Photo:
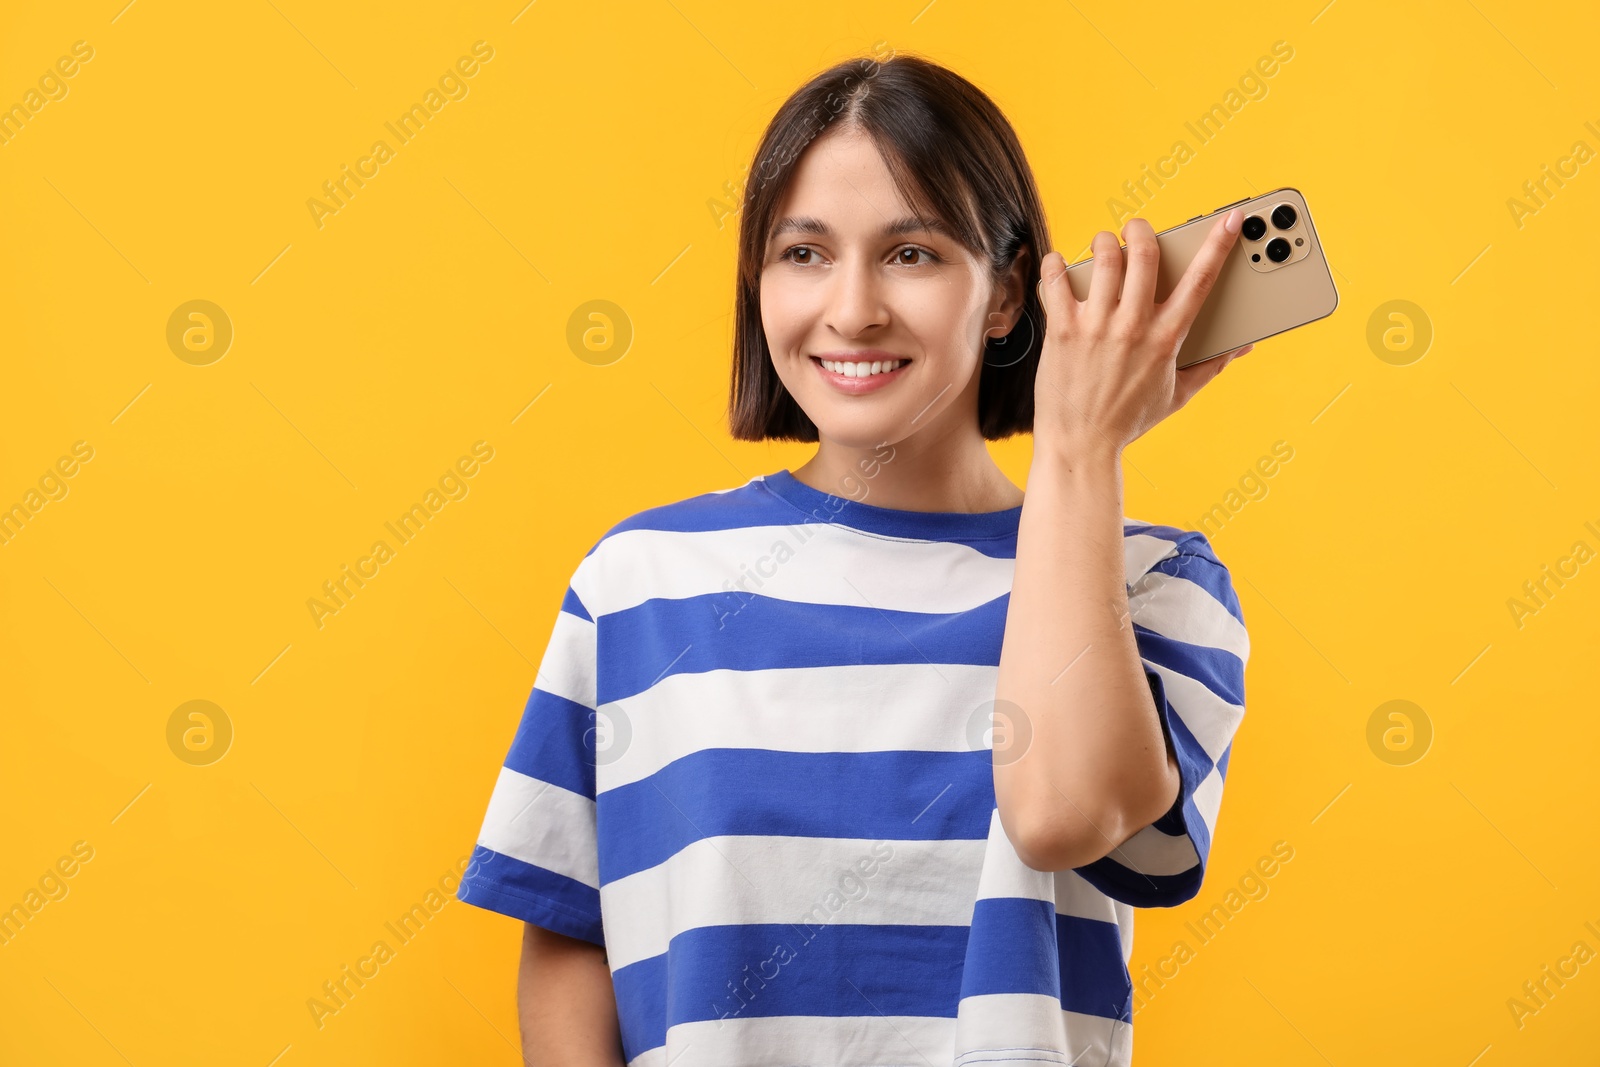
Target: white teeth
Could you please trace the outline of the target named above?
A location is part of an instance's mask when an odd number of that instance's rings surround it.
[[[823,367],[829,371],[851,377],[865,377],[875,374],[894,371],[907,361],[898,360],[866,362],[862,361],[841,361],[819,360]]]

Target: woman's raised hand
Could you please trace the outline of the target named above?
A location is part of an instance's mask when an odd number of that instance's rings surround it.
[[[1133,218],[1122,228],[1126,244],[1126,282],[1123,250],[1114,234],[1101,230],[1092,241],[1094,267],[1087,299],[1077,300],[1065,278],[1066,261],[1057,251],[1042,260],[1039,291],[1047,318],[1035,390],[1034,442],[1072,457],[1095,450],[1116,453],[1183,405],[1232,360],[1253,348],[1249,345],[1179,370],[1175,358],[1238,236],[1243,213],[1236,208],[1218,221],[1166,302],[1154,303],[1159,250],[1153,229],[1145,219]]]

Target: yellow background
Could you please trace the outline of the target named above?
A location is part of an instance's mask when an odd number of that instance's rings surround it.
[[[0,1061],[10,1064],[514,1063],[517,923],[452,901],[319,1031],[305,1005],[469,852],[572,568],[603,530],[633,512],[804,462],[808,447],[730,442],[725,423],[736,224],[711,207],[741,185],[759,132],[783,98],[824,66],[883,42],[948,64],[991,94],[1017,127],[1042,186],[1057,244],[1071,258],[1113,220],[1106,202],[1183,137],[1196,152],[1142,213],[1159,229],[1237,198],[1291,184],[1306,194],[1342,293],[1332,318],[1264,343],[1126,455],[1127,514],[1190,528],[1282,440],[1294,453],[1212,540],[1234,576],[1252,637],[1246,705],[1205,888],[1184,908],[1139,912],[1134,971],[1159,959],[1280,840],[1294,856],[1137,1014],[1137,1063],[1497,1065],[1575,1063],[1600,1040],[1600,963],[1590,962],[1519,1026],[1506,1002],[1600,927],[1600,864],[1593,846],[1594,661],[1600,565],[1590,562],[1520,628],[1506,603],[1581,540],[1600,550],[1600,479],[1593,468],[1597,370],[1591,315],[1600,164],[1591,162],[1519,227],[1506,202],[1600,126],[1593,9],[1577,3],[1251,3],[1218,18],[1192,4],[821,3],[755,15],[743,4],[701,2],[389,4],[99,2],[8,6],[0,32],[0,105],[17,101],[80,39],[95,54],[0,152],[5,210],[0,504],[11,507],[81,439],[94,455],[0,552],[4,663],[0,907],[17,903],[78,840],[95,854],[0,952]],[[320,629],[305,606],[481,439],[495,450],[455,500]],[[454,100],[319,229],[306,205],[480,39],[495,50]],[[1413,301],[1433,324],[1432,348],[1408,366],[1382,361],[1366,341],[1369,316],[1389,300]],[[191,699],[220,706],[235,731],[224,759],[192,767],[167,747],[168,718]],[[235,333],[223,359],[195,367],[167,347],[168,317],[196,298],[221,306]],[[596,367],[568,347],[568,316],[588,300],[614,301],[635,330],[624,358]],[[1366,732],[1375,708],[1396,698],[1417,704],[1434,731],[1424,758],[1401,767],[1379,760]],[[1184,131],[1281,39],[1295,52],[1208,145]],[[1014,481],[1026,479],[1029,439],[994,446]]]

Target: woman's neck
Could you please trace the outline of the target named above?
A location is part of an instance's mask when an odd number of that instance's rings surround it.
[[[825,493],[874,506],[907,511],[981,513],[1005,510],[1022,505],[1024,494],[995,463],[980,436],[956,449],[943,441],[938,448],[920,448],[909,441],[863,448],[842,445],[823,439],[814,457],[791,472],[799,482]]]

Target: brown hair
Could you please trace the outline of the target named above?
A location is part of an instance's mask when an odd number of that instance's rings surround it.
[[[1041,258],[1050,250],[1046,219],[1033,176],[1013,127],[987,95],[958,74],[915,54],[896,54],[881,63],[875,55],[844,61],[814,77],[785,101],[766,128],[745,188],[740,223],[733,368],[728,419],[734,439],[818,441],[818,429],[780,382],[772,363],[760,315],[760,275],[780,202],[805,146],[831,128],[864,130],[878,148],[901,196],[919,212],[943,221],[970,252],[986,262],[995,281],[1001,280],[1020,254],[1028,257],[1023,314],[1006,338],[986,342],[979,387],[979,427],[985,439],[996,440],[1033,430],[1035,380],[1045,318],[1037,293]]]

